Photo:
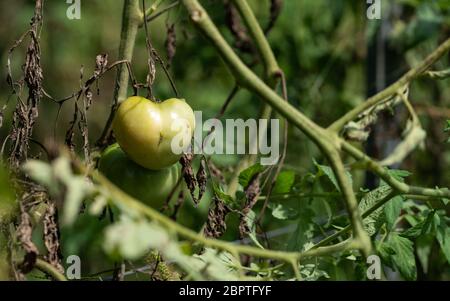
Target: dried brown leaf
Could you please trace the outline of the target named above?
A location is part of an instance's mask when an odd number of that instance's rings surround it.
[[[184,154],[180,159],[180,163],[182,166],[182,171],[183,177],[192,197],[193,200],[195,204],[198,204],[198,200],[196,196],[195,195],[195,190],[198,184],[192,167],[193,154],[191,153],[187,153],[189,154]]]

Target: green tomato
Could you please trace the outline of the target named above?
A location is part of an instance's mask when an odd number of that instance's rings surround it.
[[[159,103],[154,102],[142,97],[134,96],[125,100],[119,107],[115,115],[113,123],[113,130],[117,141],[126,154],[134,161],[143,167],[154,170],[158,170],[172,165],[180,159],[183,151],[190,145],[195,126],[195,119],[194,114],[191,108],[184,100],[180,99],[172,98]]]
[[[177,182],[181,175],[181,168],[178,163],[166,168],[159,170],[150,170],[143,167],[130,160],[117,143],[108,147],[103,153],[99,162],[99,171],[105,175],[109,180],[128,194],[150,206],[157,209],[161,208],[172,190],[176,186]]]

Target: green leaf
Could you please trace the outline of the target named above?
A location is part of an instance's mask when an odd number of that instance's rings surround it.
[[[314,212],[315,217],[313,219],[314,223],[318,224],[322,224],[322,227],[326,228],[329,227],[332,221],[333,217],[333,210],[331,207],[329,200],[328,200],[324,198],[314,198],[314,201],[310,204],[311,208]],[[325,223],[323,223],[323,222],[325,218]]]
[[[228,206],[232,208],[236,207],[236,203],[232,197],[224,192],[221,187],[214,185],[213,184],[213,189],[216,196],[217,197]]]
[[[445,121],[447,122],[446,128],[444,130],[445,132],[449,132],[450,130],[450,120]]]
[[[411,238],[415,238],[421,235],[424,221],[421,221],[414,226],[408,229],[400,234],[401,235],[404,237]]]
[[[300,265],[300,272],[304,281],[316,281],[320,279],[320,278],[324,278],[328,279],[330,278],[329,274],[325,271],[320,269],[319,268],[316,264],[308,264],[304,265]]]
[[[416,264],[414,255],[413,242],[406,238],[399,235],[395,233],[391,233],[388,239],[385,243],[389,249],[391,249],[396,253],[391,255],[390,255],[392,263],[395,267],[406,280],[416,280],[417,276]]]
[[[276,218],[282,220],[290,220],[294,219],[299,216],[298,215],[298,211],[295,209],[286,205],[281,203],[271,202],[268,206],[272,211],[272,215]]]
[[[327,176],[328,178],[333,184],[338,191],[340,191],[340,188],[336,178],[333,171],[331,167],[324,165],[322,165],[318,164],[315,160],[313,161],[318,170],[318,174],[319,176],[323,174]],[[344,172],[346,173],[347,177],[350,182],[351,185],[353,185],[353,180],[351,175],[348,171]]]
[[[289,193],[295,181],[295,172],[293,171],[288,170],[280,172],[280,173],[277,178],[273,190],[273,194],[282,194]]]
[[[429,264],[429,259],[434,239],[431,235],[427,235],[425,236],[421,236],[417,238],[416,243],[416,248],[417,256],[425,273],[427,273]]]
[[[238,280],[239,275],[237,271],[237,267],[239,266],[239,261],[228,252],[221,252],[217,250],[209,248],[205,248],[204,252],[200,255],[195,255],[188,259],[196,270],[201,271],[206,274],[213,279],[222,280],[234,281]]]
[[[258,164],[255,164],[242,171],[239,175],[238,180],[240,185],[245,189],[249,184],[253,177],[264,170],[264,168],[261,164],[257,163]]]
[[[389,230],[391,230],[394,226],[397,219],[400,214],[403,204],[403,197],[401,196],[397,196],[387,202],[384,207],[384,212],[387,228]]]
[[[436,221],[434,216],[436,211],[432,210],[433,211],[429,211],[424,219],[400,234],[401,236],[409,238],[415,238],[422,235],[426,234],[430,234],[435,231],[434,230],[436,226],[435,225]]]
[[[444,223],[442,223],[438,228],[436,233],[436,237],[438,241],[442,251],[447,259],[448,263],[450,263],[450,228]]]
[[[375,241],[377,251],[380,256],[386,264],[392,267],[391,256],[395,254],[395,250],[389,245],[385,243],[380,243],[379,241]]]
[[[308,242],[310,242],[313,236],[313,229],[314,231],[313,222],[314,212],[308,207],[302,207],[299,213],[299,217],[297,221],[297,227],[296,229],[289,239],[288,246],[288,251],[303,251]]]
[[[263,249],[265,248],[261,245],[256,236],[256,226],[255,222],[256,216],[255,212],[252,210],[250,210],[248,214],[245,216],[245,220],[250,230],[249,237],[253,242],[255,245]]]
[[[404,182],[404,179],[412,174],[409,171],[396,169],[390,169],[386,168],[387,171],[390,176],[399,181]],[[380,181],[380,186],[385,185],[389,185],[383,180]]]

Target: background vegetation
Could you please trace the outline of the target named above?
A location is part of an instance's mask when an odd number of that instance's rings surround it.
[[[383,2],[382,20],[367,20],[365,1],[327,0],[285,0],[275,25],[267,36],[280,67],[285,73],[289,102],[321,126],[326,126],[415,66],[450,36],[450,4],[446,1],[403,0]],[[285,163],[276,185],[265,218],[247,240],[249,244],[261,243],[265,248],[293,251],[307,250],[311,245],[348,224],[344,205],[325,158],[306,136],[290,125]],[[111,63],[118,58],[123,2],[114,0],[82,1],[81,20],[69,20],[66,16],[67,4],[63,1],[45,1],[44,18],[40,42],[44,90],[58,100],[72,93],[95,71],[95,59],[98,54],[107,53]],[[396,216],[376,230],[375,246],[382,257],[387,279],[449,279],[449,237],[447,201],[425,202],[407,198],[402,200]],[[176,36],[176,52],[169,69],[180,95],[187,99],[193,109],[202,111],[205,119],[216,116],[234,85],[234,80],[215,50],[194,28],[184,7],[180,4],[149,23],[149,33],[153,46],[163,58],[167,59],[166,43],[168,26],[175,24]],[[415,81],[410,87],[409,98],[427,134],[426,142],[391,169],[408,171],[395,173],[399,178],[428,187],[448,187],[450,178],[448,133],[444,131],[450,118],[449,77],[440,80],[424,77]],[[60,244],[62,255],[77,254],[82,260],[82,277],[110,279],[117,275],[117,267],[121,261],[105,249],[105,229],[111,221],[85,212],[79,215],[73,225],[61,228]],[[345,251],[334,255],[302,261],[299,270],[304,279],[340,280],[365,279],[365,260],[358,251]],[[74,111],[74,100],[67,101],[61,106],[44,97],[39,106],[39,116],[34,127],[33,140],[46,144],[52,141],[64,142]],[[390,111],[383,113],[363,148],[376,159],[383,159],[399,143],[409,112],[401,106]],[[0,2],[0,18],[7,21],[0,29],[0,56],[2,65],[7,61],[9,48],[29,27],[35,1]],[[109,114],[114,92],[115,72],[110,71],[99,80],[99,94],[95,94],[87,115],[90,144],[94,145],[101,134]],[[201,2],[225,37],[235,48],[247,64],[255,65],[258,55],[236,44],[236,39],[227,23],[227,11],[222,1],[210,0]],[[274,260],[257,260],[241,256],[242,265],[247,263],[248,276],[272,279],[294,279],[295,270]],[[197,208],[188,195],[176,221],[199,232],[206,221],[213,193],[210,187]],[[262,107],[257,95],[242,89],[231,102],[222,118],[257,118]],[[207,249],[199,260],[216,268],[201,275],[193,273],[186,276],[168,261],[165,271],[158,271],[160,278],[214,278],[224,261],[233,266],[233,258],[214,263],[214,249]],[[15,99],[5,81],[0,81],[0,103],[4,108],[0,135],[2,144],[11,130]],[[134,74],[139,81],[144,82],[148,71],[144,29],[139,28],[132,64]],[[131,272],[125,279],[147,279],[154,276],[156,252],[136,260],[125,260],[126,270],[146,266],[145,272]],[[363,170],[355,168],[352,172],[354,189],[360,200],[368,191],[383,186]],[[228,181],[234,175],[240,156],[217,155],[210,158]],[[158,64],[153,91],[160,100],[174,96],[170,84]],[[270,1],[250,0],[250,4],[263,29],[270,23]],[[232,241],[239,240],[239,215],[231,213],[227,219],[228,228],[221,239]],[[14,51],[11,62],[12,74],[20,76],[27,44],[23,43]],[[42,254],[46,253],[41,224],[37,224],[33,232],[33,240]],[[42,148],[36,143],[30,143],[29,158],[45,158]],[[384,71],[375,67],[380,51],[375,51],[376,45],[381,45],[385,58]],[[434,71],[449,68],[450,58],[447,54],[433,66]],[[199,246],[181,241],[179,245],[187,254],[196,253]],[[78,132],[75,137],[76,152],[83,158],[82,137]],[[44,273],[34,270],[25,277],[32,279],[45,277]],[[9,176],[4,172],[0,193],[7,195],[6,183]],[[194,270],[200,264],[193,260],[187,270]],[[254,69],[257,74],[262,74],[262,64],[256,64]],[[116,227],[139,227],[136,225],[115,223]],[[259,213],[263,202],[259,202],[253,210]],[[226,276],[232,279],[237,276],[227,270]],[[3,271],[4,259],[0,263],[0,279]],[[175,262],[181,258],[179,253],[172,256]],[[386,35],[380,38],[380,32],[385,30]],[[197,159],[193,169],[199,169]],[[148,233],[159,233],[157,228]]]

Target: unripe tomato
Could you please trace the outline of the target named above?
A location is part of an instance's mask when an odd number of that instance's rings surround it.
[[[117,141],[126,154],[134,161],[140,165],[149,169],[158,170],[172,165],[180,159],[182,152],[181,150],[186,149],[190,144],[195,126],[195,119],[194,114],[190,106],[182,99],[171,98],[159,103],[154,102],[142,97],[134,96],[125,100],[119,107],[114,118],[113,125],[113,130]],[[174,153],[172,139],[178,148],[177,152]]]
[[[109,180],[131,196],[154,208],[158,209],[162,207],[165,201],[176,184],[181,175],[181,168],[178,163],[166,168],[159,170],[150,170],[143,167],[130,160],[117,143],[108,147],[103,153],[99,162],[99,171],[105,175]]]

